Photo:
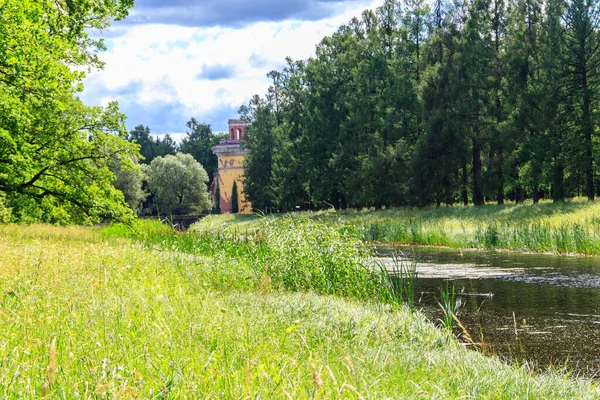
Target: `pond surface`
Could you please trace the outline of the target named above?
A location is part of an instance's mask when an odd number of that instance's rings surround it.
[[[391,261],[388,257],[397,251],[403,253],[405,258],[417,260],[418,279],[415,286],[415,297],[418,308],[435,321],[442,317],[442,311],[438,303],[440,287],[445,287],[448,280],[454,285],[457,295],[462,292],[462,305],[458,317],[475,341],[484,343],[487,353],[521,362],[526,361],[537,369],[545,369],[551,365],[561,368],[565,366],[575,373],[598,379],[600,375],[600,258],[485,251],[466,251],[421,247],[378,247],[377,250],[387,263]]]

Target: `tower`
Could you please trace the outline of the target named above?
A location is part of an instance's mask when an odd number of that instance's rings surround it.
[[[226,214],[232,213],[232,194],[234,182],[237,182],[238,197],[238,209],[239,213],[247,214],[252,212],[252,207],[250,202],[246,200],[244,192],[244,186],[241,178],[244,172],[244,166],[245,154],[249,151],[243,148],[242,143],[245,137],[247,122],[242,120],[230,119],[228,122],[228,128],[229,138],[225,140],[221,140],[220,144],[212,148],[213,153],[217,155],[218,159],[218,168],[214,179],[215,185],[212,191],[214,202],[219,201],[221,213]],[[219,198],[214,198],[217,192],[218,187]]]

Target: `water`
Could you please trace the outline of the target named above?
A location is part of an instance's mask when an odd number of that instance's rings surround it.
[[[416,259],[419,278],[416,284],[415,297],[418,301],[417,307],[435,321],[442,317],[442,311],[437,302],[440,287],[445,286],[448,279],[454,285],[457,294],[462,291],[463,304],[458,317],[475,341],[484,343],[487,353],[522,363],[526,361],[537,369],[566,367],[574,373],[600,379],[600,258],[563,256],[483,251],[464,251],[423,247],[413,248],[403,247],[397,248],[383,247],[376,250],[384,257],[389,257],[395,250],[402,251],[407,257]]]

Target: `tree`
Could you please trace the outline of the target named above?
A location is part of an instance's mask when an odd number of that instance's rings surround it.
[[[130,142],[134,142],[138,144],[140,148],[140,153],[142,157],[141,163],[148,164],[154,159],[155,155],[155,143],[153,139],[150,135],[150,127],[142,125],[138,125],[132,130],[130,132],[127,138]]]
[[[245,194],[252,203],[254,209],[266,212],[270,212],[276,210],[276,193],[275,182],[273,178],[274,170],[274,155],[278,147],[276,126],[277,122],[276,113],[273,108],[275,104],[264,100],[256,95],[250,102],[249,107],[252,117],[252,123],[248,126],[245,136],[245,146],[250,150],[245,159],[244,181],[245,187]]]
[[[193,118],[185,124],[190,130],[186,132],[187,136],[182,139],[179,150],[180,152],[192,155],[205,169],[209,178],[209,186],[212,181],[214,174],[218,167],[218,157],[213,153],[211,148],[215,145],[214,140],[214,136],[210,125],[199,123]]]
[[[12,209],[14,219],[63,223],[96,221],[103,217],[123,218],[130,215],[122,194],[112,186],[113,175],[109,168],[110,160],[117,158],[126,164],[137,152],[137,146],[125,141],[124,115],[119,112],[115,102],[105,108],[85,107],[78,98],[85,69],[103,67],[97,55],[104,47],[102,40],[90,37],[88,31],[107,28],[111,20],[123,19],[133,4],[133,0],[4,0],[0,5],[2,20],[0,24],[0,192],[5,194],[7,206]]]
[[[537,125],[543,126],[543,133],[547,140],[546,153],[550,156],[551,178],[551,192],[552,198],[555,202],[564,200],[566,196],[565,176],[570,164],[569,160],[576,159],[574,150],[578,147],[577,140],[573,140],[569,118],[572,107],[568,100],[566,87],[564,83],[566,59],[569,55],[564,49],[565,44],[562,17],[564,13],[564,2],[560,0],[548,0],[545,5],[545,15],[540,25],[539,40],[539,84],[537,92],[531,98],[540,98],[539,105],[541,116]]]
[[[155,139],[155,146],[154,157],[163,157],[167,155],[175,155],[177,152],[177,145],[173,138],[168,134],[164,134],[162,138],[159,137]]]
[[[176,144],[170,135],[166,134],[163,138],[153,138],[150,133],[150,129],[148,126],[138,125],[130,132],[127,138],[130,142],[136,142],[140,147],[140,152],[143,157],[141,161],[144,164],[150,164],[155,157],[163,157],[167,155],[172,155],[176,154],[177,150]]]
[[[598,103],[598,97],[597,90],[599,86],[598,71],[600,67],[600,37],[598,31],[600,27],[600,7],[597,0],[573,0],[567,3],[564,18],[565,26],[564,45],[567,54],[566,67],[567,76],[566,83],[569,90],[569,98],[575,106],[572,121],[578,134],[578,142],[581,143],[578,156],[581,161],[581,168],[585,181],[585,195],[591,200],[595,199],[594,176],[594,139],[597,122],[594,111]]]
[[[156,209],[161,214],[180,214],[199,213],[211,209],[212,205],[206,185],[208,177],[203,167],[189,154],[178,153],[174,156],[170,155],[154,159],[150,165],[149,178],[148,183],[154,198]]]
[[[460,56],[460,31],[455,21],[456,17],[446,3],[438,0],[434,4],[434,11],[429,39],[423,46],[423,58],[427,67],[424,72],[420,95],[423,102],[424,122],[424,134],[420,137],[412,157],[414,175],[412,179],[413,201],[420,205],[435,204],[453,205],[458,197],[466,206],[468,202],[468,180],[467,161],[468,139],[464,132],[459,111],[462,87],[456,84],[459,76],[459,65],[456,61]]]
[[[148,195],[147,191],[144,188],[148,166],[143,164],[139,165],[137,158],[132,158],[133,165],[129,164],[125,165],[118,159],[113,159],[110,165],[110,169],[116,175],[113,184],[118,190],[122,192],[126,202],[133,211],[138,214],[142,211],[142,205]]]
[[[231,198],[232,204],[232,213],[236,215],[239,211],[239,197],[238,192],[237,181],[234,181],[232,189],[232,194]]]
[[[479,206],[490,200],[502,205],[508,197],[518,203],[530,197],[535,204],[549,194],[557,201],[584,193],[591,201],[600,192],[598,139],[600,98],[600,6],[597,0],[478,0],[460,1],[384,0],[376,11],[367,10],[318,44],[314,58],[297,61],[288,60],[282,71],[268,73],[273,83],[264,100],[258,97],[240,111],[251,119],[248,136],[250,152],[245,184],[255,206],[276,209],[337,207],[382,207],[410,204],[414,205],[472,203]]]

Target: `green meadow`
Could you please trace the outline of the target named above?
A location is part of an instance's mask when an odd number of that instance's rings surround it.
[[[283,219],[260,223],[258,236],[227,232],[178,233],[154,222],[137,222],[133,231],[123,225],[101,228],[0,225],[0,398],[37,398],[168,399],[181,398],[474,398],[513,399],[598,398],[598,384],[559,372],[533,370],[525,366],[510,365],[466,348],[450,333],[426,320],[422,315],[393,300],[393,287],[377,269],[363,267],[370,256],[352,234],[315,221]]]
[[[384,210],[304,212],[289,214],[293,218],[307,218],[336,227],[340,231],[348,232],[355,238],[366,241],[418,245],[443,246],[458,248],[503,249],[507,250],[595,255],[600,254],[600,203],[590,202],[584,199],[576,199],[566,202],[555,203],[549,202],[499,205],[413,208],[395,208]],[[259,230],[261,216],[211,216],[200,221],[191,229],[202,232],[223,230],[243,232]],[[281,218],[280,214],[268,218]]]

